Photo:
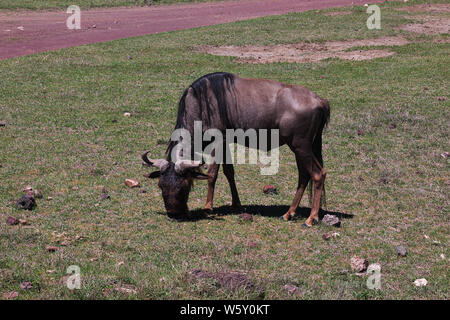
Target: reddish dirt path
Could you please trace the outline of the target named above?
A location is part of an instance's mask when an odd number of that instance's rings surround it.
[[[70,16],[63,10],[56,12],[12,12],[4,11],[0,12],[0,60],[45,51],[100,42],[129,37],[217,24],[264,16],[350,5],[363,5],[368,0],[241,0],[220,2],[148,7],[96,9],[81,11],[81,30],[68,30],[66,26],[66,19]],[[23,31],[17,28],[23,26]]]

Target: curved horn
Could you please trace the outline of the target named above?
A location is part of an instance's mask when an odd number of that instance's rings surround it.
[[[147,164],[150,166],[153,166],[159,168],[160,171],[162,172],[166,170],[169,164],[169,163],[167,160],[163,159],[155,159],[157,160],[149,159],[148,156],[147,156],[150,151],[146,151],[142,156],[142,160]]]
[[[184,170],[192,168],[197,168],[201,165],[201,161],[182,160],[180,160],[175,163],[175,171],[179,173],[182,173]]]

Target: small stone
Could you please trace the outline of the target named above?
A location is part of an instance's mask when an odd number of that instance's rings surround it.
[[[445,260],[446,258],[445,254],[441,254],[440,257],[442,260]]]
[[[46,251],[49,252],[55,252],[59,249],[57,247],[53,246],[46,246]]]
[[[35,200],[33,196],[29,194],[26,194],[20,198],[17,202],[16,204],[18,209],[27,210],[32,210],[35,208],[36,204]]]
[[[106,200],[110,199],[110,195],[107,193],[102,193],[100,197],[101,200]]]
[[[33,190],[32,186],[28,185],[23,189],[24,194],[25,193],[27,193],[32,191]]]
[[[341,223],[341,222],[338,217],[333,215],[327,214],[323,217],[322,222],[325,224],[329,226],[331,226],[340,227]]]
[[[127,112],[126,111],[123,115],[126,117],[131,117],[131,113]]]
[[[428,282],[425,278],[420,278],[422,279],[417,279],[414,281],[414,285],[418,287],[426,286]]]
[[[20,285],[20,288],[23,290],[28,290],[32,288],[33,286],[31,282],[27,281],[24,282],[23,281]]]
[[[278,194],[277,188],[273,185],[267,185],[263,188],[263,192],[266,194]]]
[[[28,221],[25,219],[19,219],[19,223],[22,225],[29,225]]]
[[[20,221],[18,219],[11,216],[9,216],[6,220],[7,225],[16,225],[20,223]]]
[[[248,213],[243,213],[241,214],[240,215],[240,220],[243,221],[251,221],[249,222],[253,221],[253,215]]]
[[[329,240],[331,237],[331,235],[327,233],[323,234],[322,238],[325,240]]]
[[[96,28],[97,26],[95,24],[90,27],[92,28]]]
[[[350,263],[352,271],[359,273],[361,273],[367,270],[368,265],[369,267],[369,262],[365,259],[355,256],[351,258]]]
[[[290,294],[293,295],[297,294],[299,292],[299,288],[296,286],[292,284],[287,284],[282,288]]]
[[[443,96],[439,96],[438,99],[438,101],[446,101],[447,99],[447,97]]]
[[[131,179],[126,179],[125,182],[126,186],[130,187],[131,188],[140,187],[140,185],[139,181]]]
[[[335,233],[332,233],[332,236],[335,238],[339,237],[340,235],[341,234],[337,232],[333,232]]]
[[[5,127],[6,126],[6,122],[4,121],[0,121],[0,127]]]
[[[14,299],[18,297],[18,292],[14,291],[10,292],[7,292],[3,294],[4,299]]]
[[[407,255],[407,249],[403,246],[399,245],[401,246],[396,246],[395,248],[397,255],[402,256],[403,256],[403,257]]]
[[[441,158],[442,157],[445,159],[449,157],[450,155],[450,153],[449,152],[445,152],[441,154]]]

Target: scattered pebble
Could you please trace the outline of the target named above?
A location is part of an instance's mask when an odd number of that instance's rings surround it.
[[[20,285],[20,288],[23,290],[28,290],[32,288],[33,286],[31,282],[27,281],[24,282],[23,281]]]
[[[7,225],[15,225],[19,224],[19,220],[17,218],[10,216],[9,216],[6,221]]]
[[[131,113],[127,112],[126,111],[123,115],[126,117],[131,117]]]
[[[7,292],[3,294],[4,299],[14,299],[18,297],[18,292],[14,291],[10,292]]]
[[[46,246],[46,251],[49,252],[56,252],[58,249],[58,247],[52,246]]]
[[[20,198],[17,202],[16,204],[18,209],[27,210],[32,210],[35,208],[36,204],[35,200],[33,196],[29,194],[26,194]]]
[[[336,232],[332,233],[332,236],[335,237],[335,238],[340,236],[340,233]]]
[[[418,287],[426,286],[428,282],[425,278],[420,278],[422,279],[417,279],[414,281],[414,285]]]
[[[264,185],[263,192],[266,194],[278,194],[277,188],[273,185],[266,185],[265,187]]]
[[[338,217],[334,215],[327,214],[323,217],[322,221],[325,225],[330,226],[340,227],[341,223],[341,222]]]
[[[24,27],[22,26],[17,27],[18,30],[24,31]]]
[[[442,260],[445,260],[446,258],[445,254],[441,254],[440,257]]]
[[[429,236],[425,234],[424,237],[426,239],[430,239],[430,237]]]
[[[282,288],[290,294],[293,295],[297,294],[299,292],[299,288],[296,286],[292,284],[287,284]]]
[[[350,261],[350,263],[352,271],[359,273],[366,271],[369,264],[368,260],[355,256],[353,256]]]
[[[395,248],[397,255],[401,256],[403,257],[407,255],[407,249],[403,246],[399,245],[401,246],[396,246]]]
[[[249,222],[253,221],[253,215],[248,213],[244,213],[240,214],[240,219],[238,220],[243,221],[251,221]]]
[[[131,179],[126,179],[125,182],[126,186],[130,187],[131,188],[140,187],[140,185],[139,181]]]

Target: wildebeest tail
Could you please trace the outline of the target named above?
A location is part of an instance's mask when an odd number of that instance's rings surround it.
[[[323,169],[323,165],[324,167],[322,152],[322,138],[323,130],[327,125],[329,121],[330,117],[330,108],[329,103],[326,99],[321,99],[321,105],[319,109],[320,115],[320,122],[318,130],[316,134],[313,142],[312,149],[314,155]],[[324,183],[321,200],[321,206],[326,207],[326,198],[325,183]],[[310,198],[310,202],[312,202],[312,190],[313,184],[310,180],[309,188]]]

